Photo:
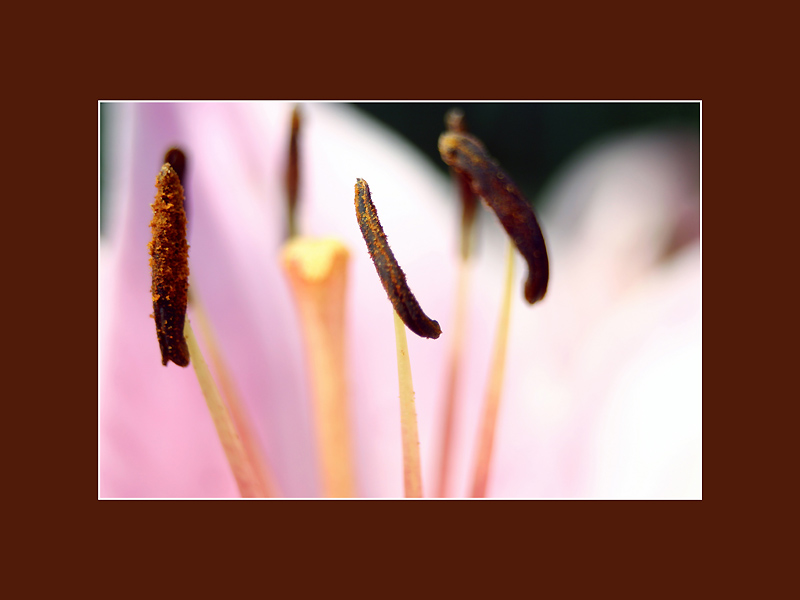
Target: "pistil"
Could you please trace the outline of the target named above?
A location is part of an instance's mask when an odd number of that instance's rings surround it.
[[[349,420],[345,336],[345,318],[347,271],[349,252],[341,242],[331,239],[293,238],[283,249],[281,262],[292,289],[304,337],[318,444],[319,458],[322,470],[324,494],[328,497],[352,497],[356,495],[356,488]]]

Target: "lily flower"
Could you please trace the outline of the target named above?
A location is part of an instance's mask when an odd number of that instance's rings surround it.
[[[324,496],[311,396],[311,376],[297,305],[280,260],[287,229],[285,171],[293,105],[270,103],[115,103],[107,106],[104,173],[106,231],[100,241],[99,496],[105,498],[225,498],[241,496],[192,370],[162,363],[153,321],[147,248],[155,179],[167,149],[178,145],[188,157],[183,179],[188,215],[190,287],[213,327],[215,348],[222,356],[281,497],[308,498]],[[576,158],[545,193],[545,210],[539,215],[551,260],[551,281],[546,299],[529,308],[518,289],[512,309],[507,368],[488,493],[492,497],[699,497],[701,459],[699,189],[697,146],[691,139],[655,132],[605,143]],[[440,322],[443,339],[453,328],[453,297],[459,253],[457,191],[446,174],[395,134],[345,104],[313,103],[302,106],[297,228],[302,236],[336,239],[348,249],[344,323],[348,404],[356,496],[380,498],[404,496],[392,309],[368,255],[353,212],[353,186],[358,177],[368,181],[393,250],[425,310]],[[449,496],[467,494],[502,282],[504,232],[488,212],[478,219],[466,322]],[[448,346],[409,335],[424,483],[435,481]],[[199,319],[190,301],[188,320]]]

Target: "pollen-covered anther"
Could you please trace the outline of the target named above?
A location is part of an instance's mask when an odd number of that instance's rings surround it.
[[[183,332],[186,312],[189,270],[188,263],[188,244],[186,238],[186,217],[184,207],[184,191],[177,173],[170,163],[164,163],[156,179],[157,194],[152,205],[153,217],[151,222],[152,240],[148,243],[152,281],[151,291],[157,335],[162,357],[162,364],[166,366],[169,360],[182,367],[189,366],[189,353]]]
[[[533,210],[511,179],[488,153],[479,139],[472,135],[450,131],[442,134],[439,139],[439,150],[443,161],[453,169],[467,177],[473,191],[484,199],[497,216],[509,236],[528,264],[528,274],[523,293],[528,303],[532,304],[543,298],[546,292],[549,276],[549,266],[544,238]]]
[[[423,311],[407,283],[405,275],[394,256],[385,235],[372,200],[367,182],[359,178],[355,185],[355,205],[358,222],[369,252],[382,284],[397,314],[411,331],[422,337],[437,339],[441,334],[441,329],[437,321],[430,319]]]

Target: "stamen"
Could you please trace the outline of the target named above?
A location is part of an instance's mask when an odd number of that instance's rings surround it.
[[[407,283],[405,275],[394,256],[390,248],[373,203],[367,182],[358,178],[355,187],[355,203],[357,219],[371,257],[383,286],[396,312],[408,328],[421,337],[436,339],[442,334],[439,324],[425,315]]]
[[[462,203],[462,210],[460,251],[452,336],[443,405],[444,409],[441,442],[439,453],[440,460],[437,496],[446,498],[450,472],[450,457],[453,444],[454,425],[458,407],[458,397],[457,390],[459,378],[465,325],[466,309],[470,263],[470,257],[472,249],[472,232],[477,211],[477,197],[472,191],[467,176],[451,168],[451,176],[458,186]],[[464,112],[455,107],[445,114],[445,123],[449,131],[459,133],[467,133]]]
[[[291,130],[287,164],[285,176],[285,183],[287,198],[287,208],[288,234],[289,238],[296,236],[297,232],[296,212],[299,180],[299,158],[298,141],[300,125],[300,115],[299,106],[295,105],[292,112],[291,123]]]
[[[199,348],[186,315],[189,270],[188,263],[188,245],[186,239],[186,217],[184,207],[184,191],[177,173],[170,163],[164,163],[155,182],[158,192],[152,205],[154,215],[151,224],[153,238],[149,244],[152,279],[151,291],[154,304],[154,315],[163,366],[170,360],[182,367],[188,366],[191,355],[194,369],[208,408],[242,497],[264,497],[268,495],[264,477],[257,470],[242,441],[227,407],[224,403]]]
[[[183,332],[186,311],[189,269],[188,264],[188,245],[186,239],[186,218],[184,208],[184,191],[176,171],[168,164],[164,164],[156,180],[158,192],[152,205],[154,215],[151,224],[153,237],[148,246],[151,257],[149,262],[152,274],[152,296],[157,335],[162,357],[162,364],[166,367],[168,360],[185,368],[189,363],[189,354]]]
[[[355,471],[352,455],[349,419],[345,338],[345,297],[349,252],[341,242],[331,239],[296,238],[284,247],[281,257],[283,268],[291,285],[301,321],[308,361],[320,461],[323,478],[323,490],[326,497],[352,497],[356,496]]]
[[[483,198],[497,216],[513,243],[509,243],[505,285],[486,397],[484,413],[479,431],[475,472],[472,490],[473,497],[485,496],[504,373],[510,317],[514,254],[514,244],[528,263],[528,275],[524,289],[525,298],[530,305],[543,298],[546,293],[549,275],[549,266],[545,242],[533,210],[511,179],[489,155],[480,140],[464,132],[460,121],[454,121],[454,126],[439,137],[439,148],[441,156],[445,163],[468,178],[472,190]]]
[[[404,275],[391,250],[377,215],[366,180],[358,178],[355,187],[355,202],[357,219],[369,252],[385,290],[394,308],[394,319],[397,357],[404,470],[404,488],[406,497],[422,498],[422,485],[419,443],[412,377],[405,330],[406,326],[420,336],[436,339],[442,333],[438,323],[425,315],[409,288]]]
[[[544,239],[532,208],[509,177],[490,156],[480,141],[472,135],[447,131],[439,137],[439,151],[444,162],[469,178],[473,191],[482,197],[497,215],[502,225],[528,264],[528,276],[524,290],[526,300],[531,304],[543,298],[546,292],[549,274],[548,258]]]

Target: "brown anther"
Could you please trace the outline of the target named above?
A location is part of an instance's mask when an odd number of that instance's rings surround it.
[[[152,277],[151,292],[158,340],[162,357],[162,364],[166,366],[169,360],[182,367],[188,366],[190,360],[188,348],[183,333],[186,311],[189,269],[188,264],[188,245],[186,239],[186,217],[184,209],[184,191],[177,173],[171,163],[163,165],[157,177],[156,186],[158,191],[152,204],[153,218],[151,222],[152,240],[148,244]]]
[[[549,275],[549,266],[545,242],[534,212],[517,187],[488,153],[480,141],[472,135],[453,132],[444,132],[439,139],[439,151],[444,162],[452,168],[468,177],[472,190],[483,198],[496,214],[502,225],[528,264],[528,276],[524,290],[525,299],[531,304],[543,298],[546,293]]]
[[[390,248],[373,203],[367,182],[359,178],[355,185],[355,205],[357,218],[370,255],[383,286],[395,310],[407,327],[419,336],[434,339],[438,338],[441,333],[439,324],[425,315],[407,283],[405,275],[394,256]]]
[[[297,235],[296,212],[299,182],[299,157],[298,140],[301,121],[299,107],[295,105],[292,112],[291,123],[291,129],[289,147],[285,176],[285,183],[287,198],[287,210],[288,232],[289,237],[293,237]]]

